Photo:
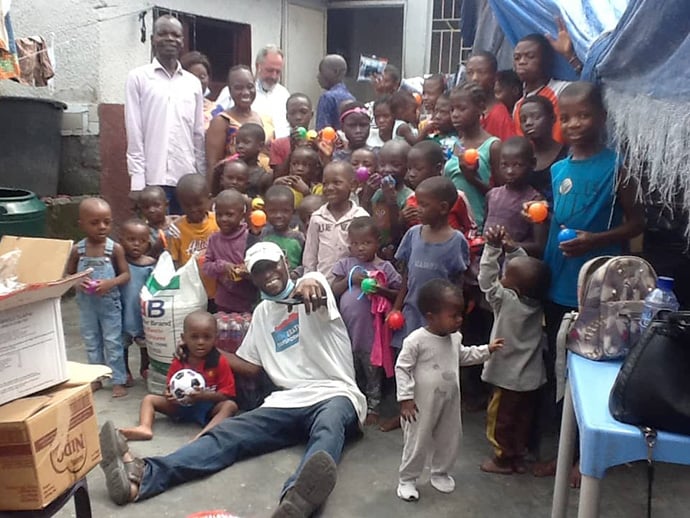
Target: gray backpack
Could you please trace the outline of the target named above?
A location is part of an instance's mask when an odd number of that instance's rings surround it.
[[[626,356],[631,346],[635,344],[640,335],[639,323],[645,297],[656,285],[656,273],[649,263],[643,259],[635,256],[602,256],[590,260],[583,265],[578,276],[578,299],[579,311],[563,320],[561,326],[568,326],[567,333],[558,333],[565,336],[565,346],[573,352],[590,359],[597,360],[617,359]]]

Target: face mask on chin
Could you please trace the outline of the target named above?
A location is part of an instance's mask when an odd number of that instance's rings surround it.
[[[262,300],[281,301],[287,298],[291,294],[295,287],[295,282],[291,279],[289,277],[285,287],[279,294],[275,295],[270,295],[262,291],[261,292],[261,296]]]

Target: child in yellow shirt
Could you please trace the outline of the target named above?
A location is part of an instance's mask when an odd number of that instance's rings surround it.
[[[205,177],[198,174],[189,174],[182,177],[177,184],[176,195],[184,214],[171,225],[168,230],[168,249],[176,266],[179,267],[187,263],[194,253],[199,252],[198,260],[202,264],[209,237],[219,230],[214,213],[209,211],[211,196]],[[201,275],[209,300],[209,306],[213,309],[213,300],[215,296],[216,287],[215,280]]]

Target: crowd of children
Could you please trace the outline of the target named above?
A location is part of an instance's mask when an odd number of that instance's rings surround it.
[[[87,237],[73,248],[70,271],[94,270],[78,291],[82,333],[90,362],[108,364],[113,370],[113,397],[123,396],[131,380],[124,352],[130,342],[142,347],[142,375],[146,373],[145,339],[138,309],[138,293],[163,249],[168,251],[178,266],[203,256],[200,271],[208,296],[208,312],[250,313],[260,299],[244,265],[245,251],[256,241],[271,241],[283,248],[293,282],[306,272],[320,271],[331,284],[350,336],[357,381],[369,407],[366,423],[389,431],[402,423],[404,443],[397,495],[404,500],[418,500],[416,482],[426,462],[431,461],[431,485],[443,493],[454,490],[452,473],[460,438],[460,365],[485,363],[480,378],[491,386],[486,433],[493,454],[480,467],[489,473],[523,473],[543,387],[553,382],[555,330],[564,312],[577,305],[575,284],[579,267],[591,256],[620,253],[623,242],[641,231],[641,215],[632,184],[623,177],[614,154],[604,147],[605,111],[598,88],[588,83],[557,84],[545,74],[547,49],[540,38],[529,36],[516,46],[516,73],[498,72],[493,55],[478,51],[467,63],[468,82],[447,90],[443,75],[426,78],[420,102],[404,90],[377,99],[370,107],[348,99],[340,105],[340,132],[327,127],[310,138],[303,133],[313,116],[311,100],[305,94],[293,93],[285,105],[292,133],[264,148],[266,135],[251,113],[242,119],[243,104],[211,122],[209,175],[184,175],[175,192],[183,213],[176,221],[166,217],[165,192],[153,186],[144,190],[138,200],[139,217],[119,225],[119,245],[109,238],[112,224],[108,204],[96,198],[82,202],[78,220]],[[134,439],[151,439],[154,411],[199,422],[205,429],[237,411],[231,372],[223,381],[206,379],[208,388],[197,397],[201,409],[183,411],[170,395],[148,395],[142,404],[140,426],[122,432]],[[170,370],[189,366],[207,375],[209,365],[224,364],[212,346],[216,323],[205,313],[195,313],[184,326],[184,356]],[[390,419],[379,419],[387,379],[395,376],[400,414]],[[529,220],[528,207],[535,202],[546,202],[550,216],[546,221]],[[248,68],[233,67],[229,82],[252,83]],[[559,243],[558,232],[565,227],[576,229],[576,238]],[[400,311],[405,319],[398,326],[388,320]],[[266,223],[251,216],[258,210],[265,211]],[[466,341],[488,345],[465,347]]]

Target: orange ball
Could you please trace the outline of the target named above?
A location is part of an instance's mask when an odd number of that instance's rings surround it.
[[[542,223],[547,219],[548,215],[548,209],[545,203],[541,202],[537,202],[530,204],[527,210],[527,213],[531,221],[535,223]]]
[[[463,158],[466,163],[471,166],[475,166],[479,159],[479,155],[478,150],[473,148],[469,148],[464,151]]]
[[[337,135],[335,129],[329,126],[324,128],[321,132],[321,135],[324,140],[331,142],[335,140]]]
[[[258,209],[251,212],[250,219],[251,224],[257,227],[262,227],[266,224],[267,220],[267,216],[263,210]]]

